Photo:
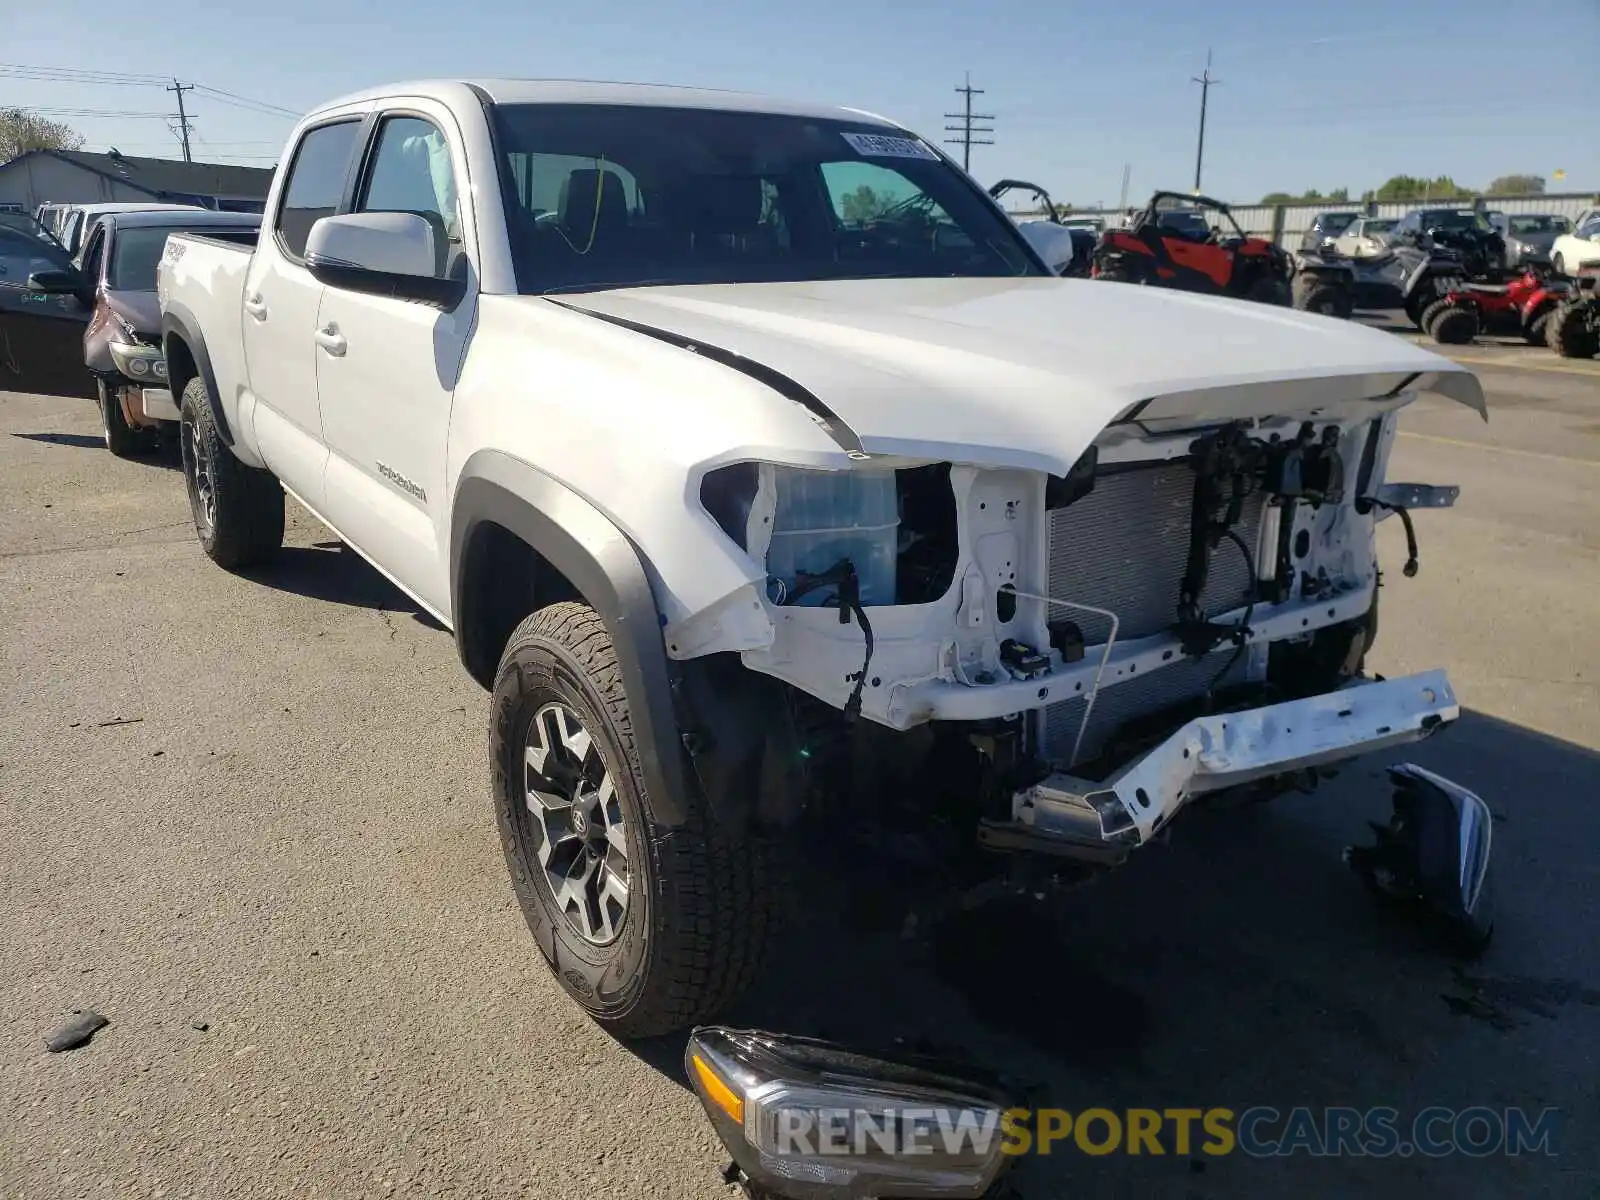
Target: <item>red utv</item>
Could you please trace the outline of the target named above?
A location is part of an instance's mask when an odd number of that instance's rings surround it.
[[[1545,345],[1551,317],[1570,291],[1568,283],[1551,277],[1544,269],[1530,269],[1502,284],[1460,281],[1421,311],[1419,326],[1435,340],[1444,344],[1465,344],[1481,333],[1520,333],[1531,345]]]
[[[1127,228],[1105,231],[1096,247],[1091,275],[1098,279],[1174,288],[1187,291],[1230,296],[1348,317],[1353,305],[1353,275],[1347,263],[1308,258],[1298,274],[1291,256],[1270,240],[1248,236],[1236,223],[1227,205],[1210,197],[1158,191]]]

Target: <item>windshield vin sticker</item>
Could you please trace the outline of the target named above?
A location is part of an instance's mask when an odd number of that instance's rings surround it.
[[[842,132],[842,136],[858,154],[868,157],[890,157],[937,160],[937,155],[919,140],[882,135],[847,132]]]

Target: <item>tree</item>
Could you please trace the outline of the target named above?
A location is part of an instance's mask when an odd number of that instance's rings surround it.
[[[841,204],[842,215],[845,221],[852,224],[864,224],[882,213],[888,205],[888,198],[879,196],[869,185],[863,184],[842,197]]]
[[[80,148],[84,142],[83,136],[64,123],[47,119],[24,108],[0,108],[0,163],[6,162],[25,153],[36,150],[62,149],[71,150]]]
[[[1493,195],[1539,195],[1545,193],[1545,179],[1541,176],[1530,174],[1509,174],[1497,177],[1488,184],[1487,193]]]
[[[1316,203],[1320,202],[1337,203],[1349,202],[1349,188],[1335,188],[1325,195],[1317,189],[1312,188],[1297,196],[1284,192],[1273,192],[1262,198],[1261,204],[1270,206],[1300,203]]]
[[[1469,197],[1475,194],[1458,184],[1450,176],[1440,176],[1432,179],[1402,175],[1392,177],[1379,187],[1373,195],[1374,200],[1383,201],[1448,200]]]

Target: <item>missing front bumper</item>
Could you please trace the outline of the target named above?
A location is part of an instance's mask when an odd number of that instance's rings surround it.
[[[1059,772],[1013,795],[1013,821],[985,824],[982,841],[995,849],[1041,849],[1097,861],[1114,860],[1150,839],[1192,797],[1273,776],[1361,756],[1422,739],[1459,717],[1459,705],[1444,670],[1435,670],[1384,682],[1358,681],[1325,695],[1191,720],[1158,745],[1101,782],[1092,782]]]

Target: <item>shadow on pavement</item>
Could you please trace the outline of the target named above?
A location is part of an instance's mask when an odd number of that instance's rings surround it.
[[[74,448],[95,450],[109,455],[104,437],[99,435],[49,431],[33,433],[14,433],[10,436],[40,443]],[[181,471],[182,463],[176,440],[164,437],[150,453],[141,455],[128,461]]]
[[[1023,1196],[1459,1196],[1571,1195],[1600,1168],[1600,1094],[1591,1065],[1600,1054],[1600,870],[1600,754],[1470,710],[1442,736],[1383,759],[1355,763],[1317,792],[1248,807],[1200,806],[1175,824],[1171,841],[1144,848],[1123,868],[1048,902],[1004,901],[911,927],[907,915],[941,896],[938,880],[838,871],[826,859],[807,869],[787,929],[759,986],[725,1017],[727,1022],[890,1047],[898,1041],[946,1048],[1042,1086],[1046,1103],[1076,1112],[1089,1108],[1395,1107],[1404,1124],[1428,1105],[1563,1108],[1559,1156],[1413,1158],[1190,1156],[1089,1156],[1067,1143],[1022,1163],[1015,1177]],[[1409,759],[1475,788],[1494,809],[1499,927],[1486,955],[1473,965],[1454,962],[1420,929],[1377,905],[1341,860],[1341,849],[1390,814],[1385,764]],[[680,1037],[632,1048],[682,1083]]]
[[[406,614],[430,629],[443,630],[439,622],[356,553],[336,541],[319,543],[311,547],[285,546],[270,563],[246,573],[253,582],[309,598],[358,607]]]

